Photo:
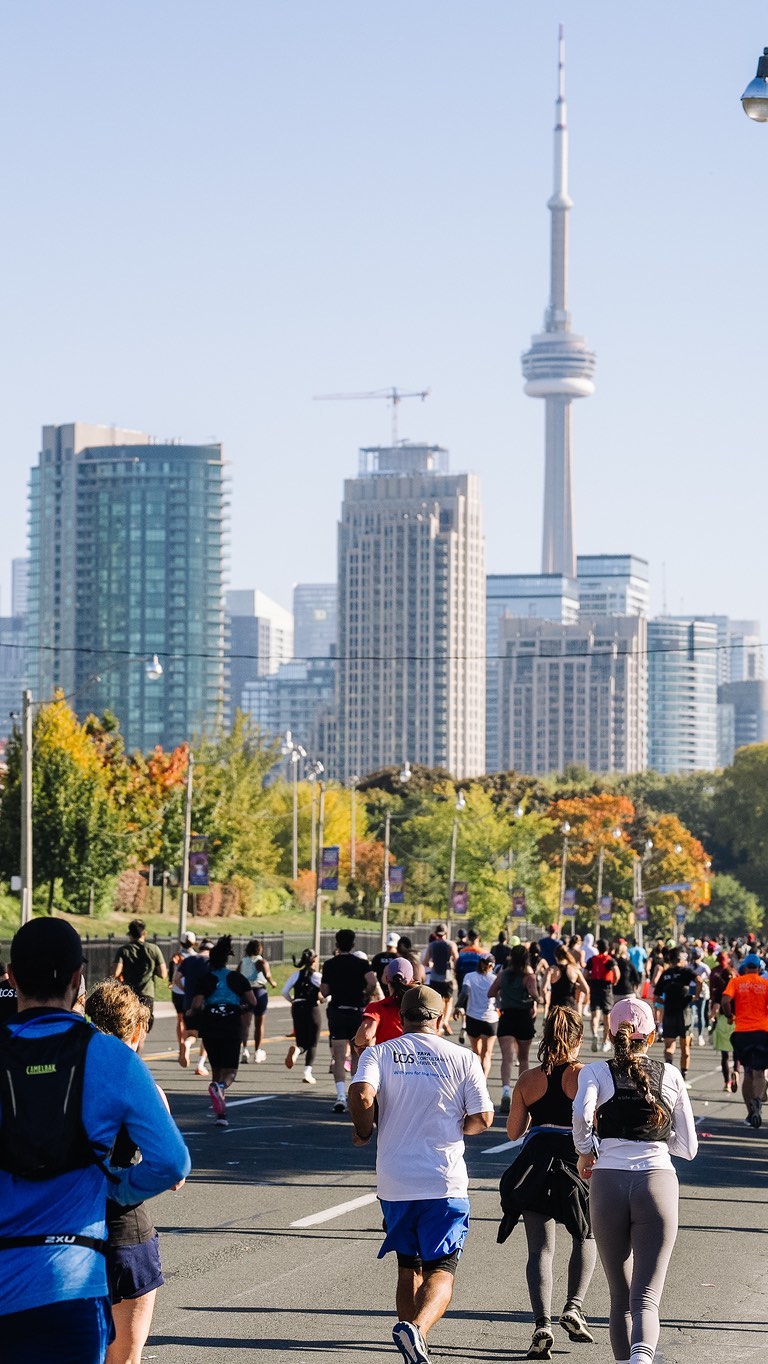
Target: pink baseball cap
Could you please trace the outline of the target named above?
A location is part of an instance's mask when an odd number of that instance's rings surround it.
[[[384,978],[391,983],[399,976],[404,984],[410,984],[413,980],[414,971],[412,963],[407,959],[400,957],[393,957],[386,965],[384,972]]]
[[[635,997],[625,997],[616,1002],[611,1010],[609,1017],[609,1031],[615,1036],[619,1028],[625,1024],[630,1024],[632,1029],[631,1035],[633,1039],[646,1037],[655,1030],[656,1024],[653,1010],[646,1001]]]

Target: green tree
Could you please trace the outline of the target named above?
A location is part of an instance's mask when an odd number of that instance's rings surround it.
[[[759,932],[763,927],[765,919],[764,911],[757,897],[743,886],[735,877],[724,874],[713,877],[711,885],[711,903],[702,907],[697,917],[697,932],[715,936],[723,932],[726,936],[736,936],[751,932]]]
[[[263,781],[275,762],[275,748],[242,712],[237,712],[232,730],[212,738],[204,738],[196,745],[192,810],[192,835],[207,837],[211,878],[224,883],[237,874],[253,880],[277,872],[278,854],[269,800]],[[183,787],[177,787],[166,810],[167,856],[173,857],[172,840],[179,838],[179,813],[183,808]],[[181,852],[180,838],[176,845],[178,861]]]
[[[734,873],[742,885],[753,892],[765,903],[768,899],[768,744],[762,743],[741,748],[736,753],[733,764],[722,772],[718,787],[714,821],[716,835],[731,854],[731,865],[725,868]]]

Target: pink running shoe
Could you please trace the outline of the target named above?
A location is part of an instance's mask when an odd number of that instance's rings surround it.
[[[226,1107],[223,1086],[214,1081],[209,1085],[208,1090],[212,1106],[218,1118],[225,1116]]]

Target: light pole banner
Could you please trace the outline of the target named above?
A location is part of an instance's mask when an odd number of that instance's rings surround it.
[[[686,920],[688,911],[684,905],[678,904],[675,910],[675,918],[678,924],[682,925]]]
[[[462,918],[467,917],[469,908],[468,883],[464,881],[453,881],[452,886],[451,900],[452,906],[452,916],[456,918]]]
[[[635,903],[635,921],[638,923],[647,923],[649,917],[647,904],[643,899],[638,899]]]
[[[322,848],[320,863],[320,890],[333,891],[338,890],[339,859],[339,845]]]
[[[390,904],[403,904],[405,901],[405,891],[404,870],[403,866],[392,865],[389,869]]]
[[[189,854],[189,888],[208,888],[210,883],[209,872],[208,853],[204,851],[194,851]]]
[[[523,890],[516,889],[512,891],[511,900],[511,913],[513,918],[525,918],[526,914],[526,896]]]
[[[610,923],[612,918],[612,898],[609,894],[601,897],[599,904],[599,922],[604,923]]]
[[[576,890],[572,888],[566,888],[564,894],[563,904],[560,909],[568,918],[572,915],[576,906]]]

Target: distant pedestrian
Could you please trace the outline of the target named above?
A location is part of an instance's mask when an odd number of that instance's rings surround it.
[[[276,988],[268,962],[264,955],[262,941],[253,938],[248,943],[239,967],[241,974],[249,981],[255,1000],[255,1006],[244,1011],[242,1017],[242,1037],[241,1062],[248,1063],[250,1059],[248,1044],[252,1020],[254,1043],[254,1061],[258,1063],[266,1062],[267,1054],[262,1045],[265,1033],[266,1015],[268,1004],[268,987]]]
[[[306,948],[302,954],[297,970],[290,975],[281,993],[290,1002],[294,1032],[294,1040],[291,1044],[285,1059],[286,1068],[293,1069],[300,1055],[304,1054],[304,1066],[303,1083],[310,1085],[317,1084],[313,1072],[313,1064],[322,1024],[321,1003],[321,975],[318,969],[318,958],[312,948]]]
[[[237,1077],[241,1046],[241,1020],[244,1007],[254,1008],[256,1001],[249,982],[241,972],[229,969],[227,962],[232,955],[231,935],[223,935],[216,943],[210,953],[209,970],[197,987],[199,992],[193,1003],[193,1010],[200,1011],[200,1033],[206,1048],[212,1072],[212,1079],[208,1090],[218,1126],[226,1126],[226,1092]]]
[[[120,979],[129,986],[149,1010],[150,1020],[147,1032],[151,1031],[154,1022],[155,984],[156,979],[168,979],[168,969],[159,947],[146,941],[146,924],[138,918],[131,921],[128,927],[129,941],[119,949],[114,959],[112,976]]]

